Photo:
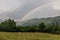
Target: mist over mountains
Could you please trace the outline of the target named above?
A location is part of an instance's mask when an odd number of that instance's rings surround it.
[[[45,23],[46,25],[50,25],[54,23],[55,22],[57,22],[60,26],[60,16],[56,16],[54,17],[42,18],[35,18],[22,21],[14,21],[18,24],[17,25],[23,26],[27,26],[38,25],[41,23]],[[3,22],[5,20],[0,19],[0,22]]]
[[[44,18],[36,18],[23,21],[19,22],[17,22],[17,25],[23,26],[27,26],[38,25],[41,23],[45,23],[46,25],[50,25],[56,22],[60,25],[60,16],[57,16],[55,17]]]
[[[57,18],[53,16],[60,16],[60,0],[10,0],[6,1],[8,0],[2,0],[4,1],[0,0],[0,22],[4,21],[5,19],[9,19],[9,18],[13,19],[17,22],[18,25],[32,25],[36,24],[36,25],[40,23],[40,22],[44,22],[44,23],[48,24],[55,20],[58,20],[59,22],[60,18],[59,20],[60,17],[57,17]],[[52,18],[47,18],[50,17]],[[41,19],[40,20],[40,18],[41,18]],[[16,21],[16,20],[17,20],[18,21]],[[21,21],[20,22],[20,20],[21,20]],[[25,20],[26,20],[26,21],[25,22]]]

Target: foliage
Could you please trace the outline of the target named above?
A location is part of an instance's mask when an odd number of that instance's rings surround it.
[[[8,19],[9,20],[5,20],[5,21],[0,23],[0,31],[9,32],[45,32],[49,33],[60,34],[60,25],[59,27],[58,22],[51,23],[53,24],[49,26],[47,26],[43,23],[40,23],[37,27],[36,25],[28,26],[16,26],[16,22],[14,20]]]

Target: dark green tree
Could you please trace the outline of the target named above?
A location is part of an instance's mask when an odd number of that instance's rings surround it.
[[[16,29],[16,22],[14,20],[8,19],[9,20],[5,20],[5,21],[0,23],[0,28],[4,31],[15,31]]]
[[[40,32],[44,32],[46,29],[46,27],[44,23],[41,23],[39,26],[39,30]]]

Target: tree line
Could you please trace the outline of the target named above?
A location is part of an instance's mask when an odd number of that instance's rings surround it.
[[[28,26],[16,26],[16,22],[13,20],[10,19],[6,20],[0,23],[0,31],[5,32],[40,32],[51,33],[56,34],[60,34],[60,27],[57,22],[52,23],[52,25],[47,26],[43,23],[40,23],[37,27],[36,25]]]

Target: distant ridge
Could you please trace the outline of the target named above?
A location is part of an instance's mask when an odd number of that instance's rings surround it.
[[[27,26],[30,25],[28,26],[35,25],[39,25],[41,23],[45,23],[47,26],[47,24],[51,24],[55,22],[58,22],[56,23],[60,24],[60,16],[57,16],[55,17],[44,18],[36,18],[23,21],[19,22],[17,22],[17,25],[26,26]]]

